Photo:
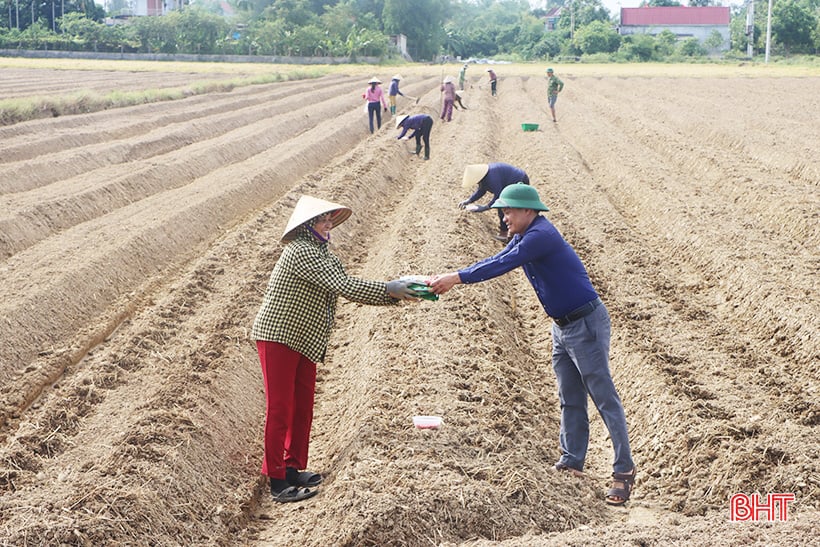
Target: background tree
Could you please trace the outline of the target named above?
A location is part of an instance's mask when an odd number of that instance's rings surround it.
[[[679,49],[679,53],[683,56],[691,57],[704,56],[707,52],[696,37],[690,37],[681,42]]]
[[[575,34],[575,42],[583,54],[608,53],[617,51],[621,42],[621,37],[608,21],[596,20],[578,29]]]
[[[644,62],[653,60],[656,56],[656,41],[651,35],[643,34],[626,35],[622,39],[621,46],[618,52],[620,57],[629,61],[639,61]]]
[[[704,40],[703,44],[706,49],[712,51],[717,51],[724,45],[725,41],[723,35],[717,30],[713,30],[708,37]]]
[[[390,34],[403,34],[407,36],[412,56],[417,60],[424,59],[429,60],[435,58],[445,40],[444,23],[447,19],[450,5],[448,0],[385,0],[383,12],[384,30]]]
[[[677,36],[668,29],[665,29],[655,36],[655,50],[660,57],[667,57],[672,55],[675,53],[677,44]]]
[[[810,9],[808,3],[802,4],[794,1],[782,0],[775,4],[772,10],[772,32],[774,39],[784,47],[787,52],[808,53],[814,49],[812,33],[816,28],[817,24],[816,8],[814,12]]]

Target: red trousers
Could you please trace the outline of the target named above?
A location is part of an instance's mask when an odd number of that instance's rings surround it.
[[[263,475],[277,479],[285,479],[286,467],[293,467],[299,470],[306,469],[307,465],[310,433],[313,415],[316,373],[316,364],[299,353],[280,343],[257,340],[257,347],[263,375],[266,403],[266,412],[264,434],[264,457],[261,471]]]

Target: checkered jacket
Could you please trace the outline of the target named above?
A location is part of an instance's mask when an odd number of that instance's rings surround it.
[[[300,353],[314,362],[323,362],[334,320],[337,300],[339,294],[352,301],[370,305],[390,305],[400,302],[387,295],[386,282],[361,280],[347,275],[341,262],[328,248],[327,243],[318,242],[311,234],[299,233],[295,239],[286,245],[271,274],[263,302],[253,323],[252,339],[279,342]]]

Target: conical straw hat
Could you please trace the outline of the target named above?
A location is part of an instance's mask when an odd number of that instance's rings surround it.
[[[395,119],[396,128],[398,128],[403,121],[409,117],[408,115],[400,115]]]
[[[282,237],[282,242],[288,242],[295,238],[297,229],[303,224],[324,213],[333,212],[332,219],[334,227],[337,226],[349,218],[352,212],[348,207],[321,199],[306,195],[302,195],[299,199],[290,217]]]
[[[462,184],[462,188],[467,189],[471,189],[481,181],[486,175],[489,169],[489,164],[470,164],[465,167]]]

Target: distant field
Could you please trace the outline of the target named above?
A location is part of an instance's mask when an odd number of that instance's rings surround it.
[[[220,73],[239,75],[267,74],[275,72],[287,75],[308,72],[320,74],[340,73],[353,74],[366,74],[398,71],[408,73],[429,73],[431,65],[419,63],[409,64],[366,65],[362,64],[340,65],[300,65],[286,64],[183,62],[112,60],[101,61],[80,59],[36,59],[0,57],[0,68],[36,68],[41,69],[158,72],[183,72],[209,74]],[[553,66],[557,72],[567,72],[581,76],[635,76],[650,77],[654,76],[673,77],[747,77],[754,76],[781,77],[820,76],[820,66],[796,65],[788,64],[739,62],[735,64],[672,64],[650,63],[618,64],[565,64],[554,62],[540,62],[528,64],[469,65],[478,71],[494,65],[499,75],[528,75],[541,74],[547,65]],[[460,63],[441,65],[456,70]]]

